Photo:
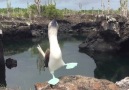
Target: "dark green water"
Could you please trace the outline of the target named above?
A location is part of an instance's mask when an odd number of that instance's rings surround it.
[[[14,59],[17,60],[17,67],[10,69],[6,68],[6,79],[7,87],[14,88],[19,88],[22,90],[31,90],[29,89],[33,90],[34,88],[34,84],[37,82],[43,82],[47,81],[51,79],[51,74],[50,74],[48,69],[47,69],[44,71],[43,71],[41,62],[40,65],[37,65],[38,60],[38,52],[36,47],[39,43],[45,51],[49,46],[49,44],[48,39],[35,39],[31,40],[16,40],[4,41],[4,46],[5,50],[4,55],[5,53],[5,59],[9,58],[9,57]],[[63,57],[63,59],[66,63],[71,62],[78,62],[78,66],[74,69],[70,70],[66,70],[65,67],[63,67],[59,69],[55,72],[56,77],[58,77],[68,75],[83,75],[91,77],[94,77],[94,71],[96,67],[94,60],[87,55],[79,52],[78,49],[78,45],[83,41],[81,40],[76,38],[66,37],[64,38],[60,38],[59,41],[60,46],[62,51]]]

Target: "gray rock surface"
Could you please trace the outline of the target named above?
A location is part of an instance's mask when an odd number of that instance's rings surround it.
[[[122,81],[117,81],[116,84],[117,85],[120,87],[120,90],[129,90],[129,77],[127,77],[121,80]]]

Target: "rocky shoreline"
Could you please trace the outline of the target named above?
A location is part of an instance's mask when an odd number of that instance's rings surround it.
[[[87,38],[86,39],[83,43],[79,45],[79,50],[82,52],[90,51],[101,52],[128,52],[129,50],[129,29],[129,25],[128,18],[123,17],[118,15],[104,15],[106,16],[100,15],[96,16],[91,15],[87,16],[86,15],[82,15],[80,16],[68,16],[61,20],[57,20],[57,21],[59,24],[59,34],[78,34],[83,35]],[[0,26],[0,27],[3,31],[3,37],[4,39],[13,38],[17,39],[18,38],[24,38],[39,37],[43,37],[47,35],[47,27],[48,23],[52,20],[45,19],[47,18],[41,18],[41,17],[30,21],[30,20],[21,19],[21,20],[10,18],[12,19],[1,19]]]
[[[34,88],[35,86],[35,90],[127,90],[129,89],[129,85],[128,80],[129,82],[129,77],[127,77],[123,79],[122,80],[115,83],[112,82],[104,79],[98,79],[90,77],[83,76],[79,75],[71,75],[69,76],[64,76],[60,77],[60,80],[58,84],[53,86],[48,84],[47,82],[41,82],[35,83]],[[0,90],[22,90],[19,88],[21,87],[11,88],[0,87]]]
[[[42,17],[30,20],[28,19],[11,18],[3,17],[5,18],[0,18],[0,29],[4,30],[3,31],[3,34],[4,38],[22,38],[37,37],[41,37],[47,34],[47,29],[48,23],[52,20],[47,19]],[[92,21],[94,20],[91,20],[93,17],[92,15],[87,16],[85,15],[80,16],[82,17],[78,16],[74,16],[74,15],[72,16],[67,16],[62,19],[57,19],[57,23],[58,22],[60,27],[59,28],[59,33],[64,33],[62,34],[67,33],[81,33],[86,30],[85,29],[85,28],[89,29],[95,25],[96,26],[95,22]],[[89,18],[90,16],[90,19]]]
[[[50,86],[47,82],[43,83],[36,83],[35,86],[36,90],[119,90],[119,87],[113,83],[109,81],[101,79],[99,80],[94,78],[86,77],[78,75],[74,76],[68,76],[60,77],[60,81],[57,85],[53,86]]]
[[[83,15],[79,16],[68,16],[61,20],[56,20],[59,24],[60,28],[59,29],[59,34],[76,34],[83,35],[86,37],[85,41],[80,44],[79,47],[79,51],[85,53],[94,58],[98,57],[100,56],[93,54],[99,52],[99,54],[106,53],[114,54],[121,53],[128,53],[129,51],[129,25],[128,18],[122,17],[118,15],[111,16],[107,15],[105,16],[95,16],[91,15],[87,16],[86,15]],[[36,20],[31,20],[31,21],[23,19],[19,19],[7,18],[1,19],[0,17],[0,27],[3,31],[3,39],[8,39],[12,38],[15,39],[20,38],[18,39],[37,37],[46,37],[47,33],[47,24],[52,20],[50,20],[43,18],[36,18]],[[60,78],[61,80],[59,84],[52,89],[53,90],[69,90],[67,89],[74,90],[123,90],[127,90],[128,88],[128,83],[125,88],[122,82],[122,86],[121,84],[117,82],[116,84],[107,80],[96,79],[94,78],[90,78],[83,76],[77,75],[75,76],[65,76]],[[41,83],[35,84],[36,90],[51,90],[51,86],[46,83]],[[102,63],[99,63],[99,60],[95,59],[95,61],[96,65]],[[98,67],[97,70],[100,70],[103,66],[102,67]],[[42,88],[40,87],[44,88],[45,89],[41,89]],[[39,89],[37,89],[37,88],[41,88]],[[108,62],[103,62],[106,63]]]
[[[129,42],[129,31],[128,24],[129,26],[127,18],[121,17],[118,18],[118,15],[117,17],[109,16],[100,16],[102,17],[98,17],[101,18],[97,28],[95,29],[97,30],[93,30],[87,34],[87,38],[86,39],[83,43],[79,45],[79,49],[81,52],[85,52],[85,53],[90,51],[91,52],[99,52],[104,53],[102,52],[109,53],[125,53],[129,51],[128,44],[129,46],[128,40]]]
[[[123,79],[122,80],[115,83],[109,81],[104,79],[98,79],[84,76],[78,75],[72,75],[70,76],[64,76],[60,77],[60,80],[58,84],[54,86],[49,85],[47,82],[41,83],[36,83],[35,86],[35,90],[127,90],[129,89],[129,85],[128,80],[129,82],[129,77],[127,77]]]

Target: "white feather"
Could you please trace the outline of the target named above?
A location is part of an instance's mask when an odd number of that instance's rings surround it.
[[[37,48],[40,53],[43,57],[44,58],[45,58],[45,54],[40,45],[38,45]]]

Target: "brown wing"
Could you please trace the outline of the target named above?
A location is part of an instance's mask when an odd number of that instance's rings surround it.
[[[50,53],[50,49],[47,49],[45,53],[45,59],[44,64],[45,62],[45,67],[48,67],[49,57]]]

